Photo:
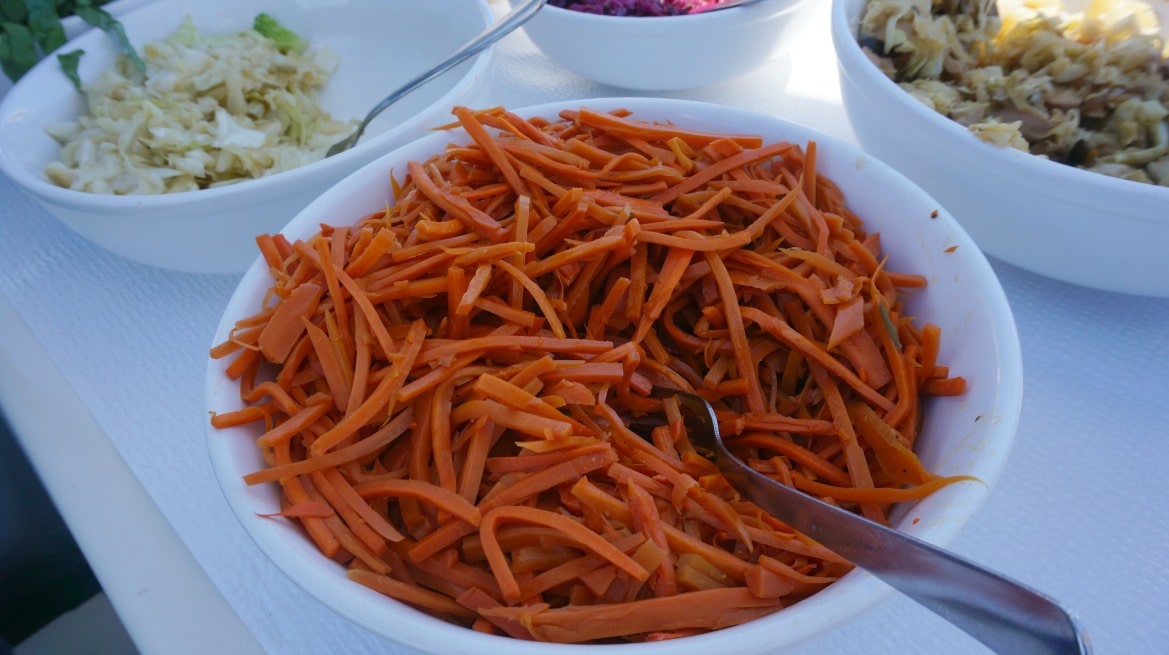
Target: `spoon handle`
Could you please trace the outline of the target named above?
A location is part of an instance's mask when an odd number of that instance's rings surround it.
[[[350,138],[354,142],[361,135],[368,124],[384,110],[405,96],[469,58],[474,56],[520,27],[536,14],[547,0],[526,0],[494,24],[466,43],[456,51],[430,69],[420,74],[389,94],[370,110]]]
[[[716,463],[730,484],[763,509],[949,621],[996,652],[1005,654],[1064,655],[1091,653],[1088,643],[1073,617],[1052,599],[1030,588],[930,544],[811,497],[768,478],[742,463],[718,441]]]
[[[367,122],[387,107],[414,90],[469,58],[477,54],[521,26],[539,10],[546,0],[528,0],[515,8],[496,23],[479,34],[437,65],[414,78],[386,97],[373,108],[365,120]]]

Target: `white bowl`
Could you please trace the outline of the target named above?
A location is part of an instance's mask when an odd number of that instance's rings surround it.
[[[1011,448],[1020,411],[1022,386],[1021,357],[1013,319],[1003,292],[988,262],[953,218],[903,176],[849,144],[777,118],[712,104],[654,98],[615,98],[555,103],[516,111],[522,116],[554,119],[561,109],[587,107],[599,110],[631,109],[633,118],[672,122],[685,128],[761,135],[768,141],[818,142],[817,169],[840,185],[848,203],[872,232],[879,232],[890,270],[924,273],[930,285],[909,300],[906,314],[942,327],[943,358],[955,374],[968,378],[968,392],[960,397],[930,399],[926,406],[918,453],[925,464],[942,475],[967,474],[981,478],[982,483],[956,483],[911,506],[902,506],[894,515],[896,528],[936,544],[947,544],[991,491]],[[257,545],[297,584],[341,615],[385,637],[426,652],[567,655],[581,653],[648,655],[770,652],[840,624],[893,592],[864,571],[855,571],[811,597],[762,619],[708,634],[656,643],[574,646],[527,642],[487,635],[440,621],[347,580],[342,567],[322,556],[302,532],[287,521],[259,518],[280,508],[275,485],[245,486],[241,476],[265,468],[252,428],[208,429],[206,435],[214,469],[227,501]],[[388,174],[404,172],[408,161],[423,161],[441,152],[446,144],[468,141],[462,131],[428,136],[375,161],[323,194],[281,230],[289,240],[310,238],[323,223],[353,221],[392,202]],[[268,267],[259,259],[245,274],[225,309],[213,343],[221,343],[237,320],[256,313],[272,283]],[[241,409],[238,384],[226,377],[227,358],[208,362],[205,406],[214,413]]]
[[[749,72],[783,55],[790,45],[807,26],[815,10],[816,0],[765,0],[748,5],[692,15],[645,17],[606,16],[545,5],[523,28],[539,49],[570,71],[598,82],[620,88],[645,91],[663,91],[699,88],[733,79]]]
[[[15,85],[0,104],[0,169],[71,229],[106,249],[138,262],[183,272],[239,274],[255,259],[254,236],[279,229],[312,199],[354,170],[433,127],[451,121],[450,106],[473,99],[487,73],[493,50],[488,50],[412,93],[373,121],[356,148],[303,167],[225,187],[172,194],[117,196],[73,191],[51,184],[42,173],[44,166],[57,158],[59,145],[43,131],[46,125],[71,120],[84,110],[84,100],[62,73],[55,58],[45,58]],[[119,18],[135,46],[170,35],[188,14],[203,33],[225,33],[249,28],[257,12],[266,11],[317,46],[328,46],[342,59],[322,94],[322,106],[337,119],[359,118],[393,89],[430,67],[483,29],[494,19],[485,0],[453,0],[440,6],[428,0],[354,0],[278,2],[274,0],[177,0],[148,4]],[[63,48],[84,50],[79,71],[85,81],[111,65],[117,52],[111,39],[101,31],[89,30]]]
[[[1103,290],[1169,298],[1169,258],[1164,255],[1169,240],[1169,188],[1122,180],[1067,166],[1009,148],[999,148],[979,140],[965,128],[915,100],[878,70],[860,49],[856,37],[865,0],[834,0],[831,18],[832,37],[838,60],[842,98],[853,129],[863,149],[899,170],[939,200],[952,213],[986,253],[1011,264],[1060,280]]]

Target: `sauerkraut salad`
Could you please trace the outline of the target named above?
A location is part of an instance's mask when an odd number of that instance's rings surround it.
[[[1069,12],[1059,0],[888,0],[868,0],[862,19],[859,41],[881,69],[915,98],[966,127],[983,140],[1029,152],[1058,162],[1125,179],[1169,186],[1169,62],[1156,11],[1142,0],[1090,0],[1083,12]]]
[[[328,148],[356,125],[336,120],[321,109],[317,96],[340,61],[338,56],[326,47],[315,48],[265,14],[260,14],[251,29],[228,35],[201,35],[189,16],[172,36],[143,46],[144,75],[124,56],[83,90],[88,109],[77,121],[48,127],[47,132],[61,144],[60,159],[45,168],[47,178],[59,186],[86,192],[126,195],[171,193],[210,188],[289,170],[323,158]]]

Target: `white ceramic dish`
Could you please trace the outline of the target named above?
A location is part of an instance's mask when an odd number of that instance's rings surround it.
[[[619,88],[646,91],[666,91],[704,87],[736,78],[782,56],[807,26],[818,0],[766,0],[745,6],[691,15],[651,17],[623,17],[592,14],[547,5],[524,26],[524,31],[543,52],[569,70],[589,79]]]
[[[1013,443],[1021,404],[1022,371],[1018,340],[1009,306],[990,265],[956,221],[931,198],[898,173],[849,144],[777,118],[711,104],[661,99],[615,98],[549,104],[517,111],[520,115],[553,118],[563,108],[632,109],[634,118],[672,122],[687,128],[763,135],[766,140],[818,141],[818,170],[837,182],[870,231],[880,232],[890,269],[926,274],[930,287],[913,295],[907,314],[942,327],[943,358],[955,373],[966,377],[970,387],[963,397],[933,399],[927,403],[919,454],[926,465],[941,474],[976,475],[983,483],[956,483],[920,502],[894,512],[898,528],[930,542],[945,545],[969,519],[994,485]],[[426,652],[532,655],[612,654],[631,655],[696,655],[771,652],[847,620],[891,593],[889,587],[858,570],[808,599],[758,621],[704,635],[656,643],[592,646],[533,643],[486,635],[440,621],[347,580],[341,566],[323,557],[293,523],[258,516],[279,510],[278,490],[271,485],[247,487],[240,478],[264,466],[251,428],[217,430],[208,426],[206,435],[214,468],[228,503],[260,549],[294,581],[337,613],[390,639]],[[390,171],[404,171],[407,161],[428,159],[450,142],[466,142],[462,132],[434,134],[386,155],[335,186],[303,210],[281,232],[292,240],[311,237],[322,222],[337,224],[385,207],[392,200],[387,181]],[[238,319],[255,313],[272,282],[266,265],[258,259],[243,277],[224,312],[213,343],[221,342]],[[206,403],[208,411],[223,412],[241,408],[238,385],[225,376],[226,360],[211,360],[206,375]]]
[[[1060,280],[1103,290],[1169,298],[1169,258],[1164,255],[1169,239],[1169,188],[1126,181],[1064,165],[1008,148],[1001,149],[977,139],[963,127],[915,100],[878,70],[860,49],[855,35],[865,0],[834,0],[831,18],[832,37],[838,61],[843,102],[853,129],[863,149],[899,170],[940,201],[952,213],[986,253],[1005,262]]]
[[[71,229],[102,247],[135,261],[182,272],[239,274],[255,259],[254,236],[279,229],[312,199],[360,166],[452,119],[448,111],[454,104],[474,102],[494,52],[489,49],[414,92],[376,118],[354,149],[294,170],[225,187],[183,193],[133,196],[101,195],[68,190],[48,183],[41,170],[57,157],[58,144],[44,132],[44,125],[70,120],[84,110],[84,100],[62,73],[55,58],[44,59],[15,85],[0,104],[0,169]],[[316,45],[327,46],[339,54],[342,60],[321,97],[324,108],[339,119],[359,118],[387,93],[432,65],[485,28],[494,18],[485,0],[450,0],[439,5],[428,0],[337,0],[325,3],[313,0],[176,0],[145,5],[119,18],[136,46],[170,35],[187,14],[202,32],[213,34],[247,29],[258,12],[267,11]],[[63,48],[86,50],[79,69],[83,80],[91,79],[114,61],[115,46],[103,31],[89,30]]]

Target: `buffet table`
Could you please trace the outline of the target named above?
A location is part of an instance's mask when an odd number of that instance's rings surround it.
[[[207,456],[203,386],[209,343],[237,277],[177,274],[131,263],[91,245],[63,227],[4,178],[0,181],[0,404],[139,649],[146,654],[260,653],[391,653],[407,651],[336,615],[286,578],[246,536],[222,496]],[[1022,342],[1026,384],[1019,433],[1009,462],[989,500],[951,545],[953,550],[1059,598],[1080,617],[1098,653],[1162,653],[1169,642],[1169,510],[1164,466],[1169,456],[1169,301],[1084,290],[993,261],[1011,303]],[[787,118],[853,140],[841,105],[828,32],[828,1],[819,17],[792,57],[718,87],[664,95],[734,105]],[[986,649],[907,599],[895,595],[847,624],[784,652],[794,655],[826,653],[975,654]],[[516,107],[548,101],[626,94],[574,76],[545,58],[520,31],[501,42],[481,104]]]

